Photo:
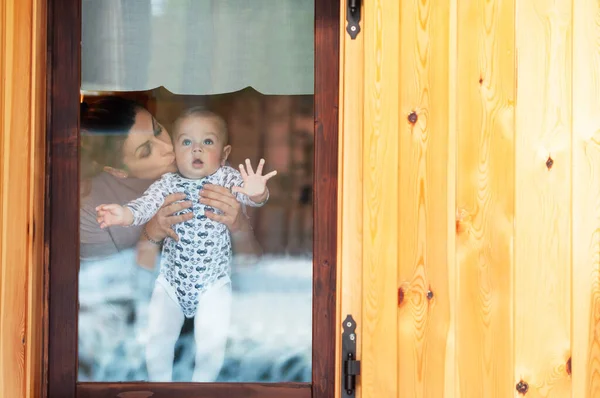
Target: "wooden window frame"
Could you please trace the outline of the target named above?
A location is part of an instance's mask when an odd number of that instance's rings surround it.
[[[338,135],[340,0],[315,0],[315,139],[313,277],[313,326],[312,383],[77,383],[77,354],[79,242],[77,238],[79,233],[79,108],[80,84],[81,0],[47,0],[47,133],[45,215],[45,281],[43,379],[43,396],[50,398],[93,398],[108,397],[133,398],[192,397],[331,398],[335,395],[336,339],[337,335],[336,312],[337,198],[338,172]]]

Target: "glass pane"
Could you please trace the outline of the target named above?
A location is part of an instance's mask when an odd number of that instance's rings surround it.
[[[312,305],[313,84],[314,1],[264,0],[249,2],[241,0],[83,0],[80,191],[79,358],[78,381],[311,382]],[[265,160],[263,172],[255,175],[260,158]],[[248,158],[252,167],[239,170]],[[210,203],[200,199],[201,195],[210,195]],[[273,170],[278,173],[264,181]]]

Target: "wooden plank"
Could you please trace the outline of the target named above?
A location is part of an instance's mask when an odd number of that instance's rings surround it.
[[[340,2],[319,0],[315,4],[315,124],[314,185],[313,294],[313,307],[312,398],[331,398],[335,393],[335,369],[341,365],[335,351],[339,327],[336,323],[337,302],[335,293],[338,249],[337,225],[338,183],[338,147],[339,71],[340,45],[339,40]]]
[[[0,61],[0,81],[8,83],[0,85],[0,112],[2,112],[2,117],[0,120],[0,154],[4,154],[8,133],[4,133],[9,131],[9,123],[10,115],[6,107],[10,105],[10,101],[7,101],[9,84],[11,82],[7,78],[7,63],[8,57],[4,56]],[[7,0],[0,0],[0,54],[8,54],[7,39],[9,24],[8,25],[7,8],[8,4]],[[4,191],[6,190],[3,177],[4,175],[5,162],[0,159],[0,193],[0,227],[4,222],[4,216],[1,210],[4,206]],[[0,259],[3,258],[4,248],[2,242],[4,229],[0,228]],[[3,280],[2,273],[0,269],[0,287],[2,286]],[[0,293],[0,309],[3,302],[2,296]],[[3,343],[0,339],[0,345]]]
[[[449,332],[451,298],[449,274],[454,272],[454,263],[448,263],[448,225],[454,221],[454,211],[448,209],[448,178],[454,178],[454,170],[448,168],[449,153],[455,150],[455,142],[449,143],[449,40],[450,0],[434,0],[426,2],[403,0],[400,6],[400,48],[401,58],[399,76],[400,91],[399,149],[399,232],[397,244],[399,248],[399,269],[398,282],[401,290],[398,317],[398,391],[402,391],[402,397],[425,397],[436,398],[444,396],[446,371],[446,348]]]
[[[127,398],[170,398],[174,397],[181,398],[229,398],[233,397],[256,398],[310,398],[323,395],[313,394],[311,383],[188,383],[78,383],[77,388],[77,398],[106,398],[110,397]]]
[[[45,232],[44,238],[48,253],[44,270],[47,274],[47,338],[48,346],[44,366],[47,384],[44,388],[49,398],[75,398],[77,375],[77,337],[79,246],[79,129],[81,29],[81,2],[66,0],[48,0],[47,5],[48,20],[47,86],[48,94],[46,135],[49,154],[46,171],[47,178]]]
[[[357,324],[356,331],[357,337],[357,358],[361,359],[362,325],[362,272],[363,260],[362,256],[363,224],[363,132],[364,92],[364,33],[360,33],[353,41],[346,31],[346,2],[341,2],[340,45],[340,111],[339,115],[340,131],[338,158],[339,165],[338,226],[338,303],[337,326],[341,326],[342,321],[348,314],[352,315]],[[341,365],[336,370],[336,397],[340,397],[340,377]],[[361,397],[361,382],[357,383],[356,397]],[[336,358],[341,358],[339,339],[336,349]],[[336,334],[341,335],[341,327]]]
[[[528,384],[527,397],[565,397],[571,394],[570,378],[566,370],[566,363],[570,355],[571,305],[571,141],[571,124],[572,0],[563,0],[552,2],[541,0],[528,0],[516,2],[516,43],[518,50],[518,80],[516,118],[516,204],[515,229],[515,315],[514,319],[515,353],[515,365],[514,384],[522,380]]]
[[[45,255],[44,228],[45,206],[44,200],[45,194],[45,163],[46,157],[45,134],[46,112],[46,55],[47,49],[46,42],[46,19],[46,2],[42,0],[33,0],[32,28],[31,93],[29,102],[31,111],[29,125],[30,144],[29,149],[29,198],[28,202],[29,212],[28,224],[29,224],[27,245],[29,253],[27,267],[28,278],[27,283],[28,299],[26,329],[26,371],[25,398],[36,398],[44,396],[42,389],[43,383],[42,365],[45,352],[44,335],[45,331],[44,310],[44,267]]]
[[[363,157],[363,272],[362,345],[362,373],[360,377],[363,397],[396,397],[398,393],[397,308],[398,214],[398,116],[399,98],[398,91],[400,6],[396,1],[375,0],[364,3],[363,31],[365,67]]]
[[[572,232],[572,276],[573,280],[571,340],[572,350],[571,367],[576,370],[572,374],[572,397],[591,398],[600,396],[600,111],[600,11],[600,4],[593,0],[578,0],[573,3],[573,138],[573,153]]]
[[[27,386],[31,365],[26,354],[27,347],[28,291],[28,263],[31,249],[29,245],[31,226],[29,222],[30,184],[31,175],[30,164],[30,141],[33,135],[31,131],[32,65],[36,60],[32,59],[33,49],[36,45],[32,35],[32,21],[34,6],[32,0],[21,2],[4,2],[0,4],[2,19],[0,26],[3,31],[0,46],[2,50],[1,64],[2,99],[0,134],[2,141],[0,186],[2,185],[0,236],[0,341],[0,396],[21,398],[26,396]]]
[[[484,2],[471,0],[458,2],[456,126],[458,147],[457,153],[456,224],[456,260],[458,289],[456,315],[456,348],[459,390],[458,397],[507,397],[514,393],[513,373],[512,306],[512,277],[514,265],[512,255],[514,208],[514,98],[515,94],[514,35],[514,0],[492,0]]]
[[[448,170],[447,179],[447,199],[446,203],[448,216],[456,213],[457,155],[457,81],[458,53],[457,49],[458,29],[458,0],[449,0],[448,41],[449,46],[448,53],[448,155],[447,164]],[[446,251],[447,257],[446,262],[448,267],[454,271],[448,271],[448,300],[450,301],[449,310],[448,329],[445,356],[444,397],[460,397],[458,378],[458,370],[456,352],[456,345],[458,294],[457,273],[456,266],[457,262],[456,249],[456,219],[448,217],[446,226],[447,232],[447,247]]]

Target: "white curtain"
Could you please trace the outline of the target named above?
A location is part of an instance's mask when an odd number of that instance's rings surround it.
[[[312,94],[314,90],[314,0],[82,0],[82,91],[142,91],[162,86],[176,94],[206,95],[237,91],[250,86],[264,94]]]

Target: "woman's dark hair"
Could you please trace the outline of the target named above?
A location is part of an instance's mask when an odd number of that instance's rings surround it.
[[[90,103],[83,102],[80,107],[81,117],[81,173],[82,178],[90,177],[98,173],[105,166],[117,168],[123,168],[123,156],[122,152],[123,144],[135,122],[136,113],[143,107],[134,101],[116,96],[109,96]]]

